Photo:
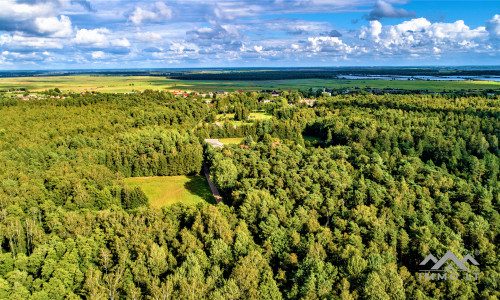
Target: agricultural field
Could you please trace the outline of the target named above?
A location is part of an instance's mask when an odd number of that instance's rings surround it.
[[[152,207],[159,207],[168,206],[176,203],[191,204],[196,204],[205,201],[215,205],[215,201],[204,176],[155,176],[153,177],[136,177],[126,178],[125,181],[128,185],[133,187],[137,186],[141,188],[148,198]]]
[[[24,88],[32,92],[38,92],[50,89],[58,88],[64,91],[83,92],[87,91],[106,92],[131,92],[137,90],[141,91],[145,89],[179,91],[205,91],[222,90],[230,92],[239,90],[248,91],[268,89],[294,90],[315,89],[326,87],[331,89],[338,88],[368,88],[417,89],[433,91],[478,89],[479,90],[500,88],[500,82],[486,81],[431,81],[369,80],[325,79],[300,79],[256,81],[178,80],[155,76],[100,76],[79,75],[75,76],[31,77],[0,78],[0,91]]]

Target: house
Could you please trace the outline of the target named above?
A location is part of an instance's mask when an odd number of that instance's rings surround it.
[[[316,103],[316,99],[302,99],[301,101],[306,103],[310,106],[312,107]]]
[[[179,92],[173,93],[177,96],[184,96],[182,97],[186,98],[188,97],[187,93],[181,91],[177,91]]]
[[[218,139],[205,139],[204,141],[210,144],[215,148],[223,148],[224,146],[223,142],[222,144]]]

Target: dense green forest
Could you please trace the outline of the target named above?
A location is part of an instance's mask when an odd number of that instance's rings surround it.
[[[74,95],[64,99],[26,101],[0,97],[0,299],[488,299],[500,298],[500,186],[498,181],[500,161],[500,97],[439,95],[342,95],[319,98],[313,107],[299,101],[298,95],[284,93],[269,103],[260,102],[258,93],[230,94],[207,103],[192,96],[185,98],[150,90],[135,94],[100,94]],[[199,174],[204,163],[208,165],[213,179],[223,197],[224,203],[189,206],[179,204],[159,209],[151,207],[140,187],[128,187],[124,177]],[[467,266],[480,272],[477,280],[420,280],[419,263],[431,253],[438,259],[451,250],[460,259],[470,253],[480,264]],[[245,146],[227,145],[221,150],[203,142],[204,138],[244,137]],[[259,110],[274,115],[270,120],[249,120],[249,112]],[[237,127],[223,114],[236,113]]]

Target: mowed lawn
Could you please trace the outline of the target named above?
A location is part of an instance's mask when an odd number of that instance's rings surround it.
[[[138,177],[126,178],[125,181],[129,186],[139,186],[147,196],[150,201],[151,206],[157,207],[168,206],[175,203],[194,204],[204,201],[215,204],[215,202],[209,186],[204,176],[157,176],[153,177]]]

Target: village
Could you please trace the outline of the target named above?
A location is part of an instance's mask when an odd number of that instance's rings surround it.
[[[212,103],[212,100],[219,99],[231,94],[257,93],[259,102],[264,103],[271,103],[275,102],[275,98],[283,96],[285,92],[288,96],[293,93],[297,93],[295,99],[312,107],[320,97],[326,97],[340,95],[377,95],[392,94],[433,95],[443,95],[447,94],[460,95],[480,94],[490,98],[500,94],[498,91],[477,91],[473,90],[465,91],[444,91],[439,92],[424,90],[390,89],[368,88],[329,88],[323,87],[323,88],[293,91],[291,90],[286,91],[280,90],[254,90],[242,91],[244,90],[230,91],[218,90],[206,92],[201,92],[185,90],[171,90],[167,89],[166,91],[178,97],[186,98],[190,97],[204,100],[208,104]],[[57,88],[46,91],[32,93],[22,88],[20,89],[11,89],[7,90],[12,96],[10,97],[26,100],[61,99],[65,99],[70,96],[91,94],[92,95],[101,93],[96,91],[70,92],[65,92]],[[114,94],[121,94],[125,95],[137,93],[144,93],[145,91],[134,90],[130,92],[114,92]],[[21,94],[16,94],[16,92],[24,92]]]

